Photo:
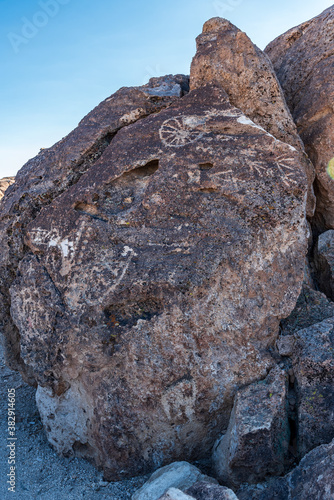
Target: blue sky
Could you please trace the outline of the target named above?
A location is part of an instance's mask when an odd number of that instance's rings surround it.
[[[331,5],[332,1],[314,0],[281,0],[277,2],[253,0],[171,0],[167,2],[128,0],[119,1],[103,0],[0,0],[0,58],[1,64],[0,95],[0,177],[14,175],[28,159],[36,155],[41,147],[49,147],[72,130],[83,117],[102,100],[123,86],[143,85],[151,77],[171,73],[189,73],[190,62],[195,52],[195,37],[201,32],[203,23],[208,19],[217,15],[227,18],[247,33],[262,50],[272,39],[294,26],[316,15]]]

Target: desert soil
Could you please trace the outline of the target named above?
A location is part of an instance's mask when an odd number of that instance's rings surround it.
[[[130,499],[133,492],[141,486],[146,480],[147,476],[132,479],[114,483],[103,482],[103,474],[90,463],[83,459],[59,457],[47,442],[35,402],[35,389],[23,382],[19,374],[8,369],[5,365],[2,346],[0,352],[0,391],[1,395],[0,406],[1,410],[0,437],[0,499],[5,500],[9,499],[22,500],[52,500],[105,499],[119,500]],[[15,445],[15,493],[8,491],[9,484],[7,483],[10,466],[8,462],[10,451],[8,447],[8,390],[14,388],[16,395],[16,405],[15,412],[16,416]]]

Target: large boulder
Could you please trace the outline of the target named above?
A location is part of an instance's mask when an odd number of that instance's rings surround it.
[[[334,97],[333,69],[334,65],[334,40],[333,36],[334,22],[334,5],[320,15],[288,31],[271,42],[265,50],[271,59],[285,94],[287,102],[297,126],[298,131],[305,145],[306,151],[310,157],[316,169],[316,180],[315,187],[317,198],[316,218],[315,222],[319,230],[334,228],[334,193],[333,168],[329,163],[334,156],[334,140],[333,136],[334,120],[334,115],[331,103]],[[328,164],[332,177],[327,173]]]
[[[286,476],[275,478],[267,482],[254,486],[243,485],[237,493],[238,500],[285,500],[289,499],[298,500],[304,500],[308,498],[314,500],[332,500],[334,497],[334,440],[330,444],[319,446],[306,455],[295,469]]]
[[[277,367],[271,371],[267,378],[263,381],[252,384],[238,391],[227,431],[214,446],[213,461],[216,476],[223,484],[234,487],[239,487],[243,482],[254,483],[258,482],[269,475],[280,475],[284,470],[284,463],[287,455],[290,436],[287,408],[287,396],[288,382],[286,373]]]
[[[34,377],[20,355],[20,342],[19,333],[10,316],[10,299],[8,290],[17,270],[18,263],[25,255],[24,236],[24,227],[36,217],[43,207],[49,205],[54,199],[79,180],[83,173],[92,168],[120,129],[168,106],[189,91],[189,77],[181,75],[169,76],[158,78],[152,78],[148,84],[140,87],[122,88],[99,104],[93,111],[89,113],[69,135],[58,142],[52,148],[42,149],[36,157],[28,161],[17,174],[14,185],[7,192],[1,203],[0,236],[1,247],[0,260],[0,327],[5,336],[6,363],[13,369],[20,369],[25,379],[33,384]]]
[[[236,389],[266,377],[274,362],[269,349],[276,341],[280,319],[291,313],[301,289],[307,243],[305,217],[307,182],[301,151],[274,137],[233,106],[223,88],[214,83],[199,87],[183,97],[182,84],[174,82],[166,98],[166,87],[158,95],[149,89],[135,89],[127,107],[117,101],[132,94],[128,89],[104,102],[72,135],[25,166],[18,176],[17,186],[3,202],[2,236],[6,250],[2,253],[3,313],[8,350],[17,366],[38,385],[37,402],[49,440],[60,453],[88,456],[104,469],[106,478],[111,479],[148,472],[173,461],[206,457],[219,435],[227,429]]]
[[[315,199],[313,190],[314,172],[313,166],[306,156],[302,142],[300,138],[269,57],[254,44],[247,35],[227,20],[218,17],[209,20],[204,25],[202,34],[197,37],[197,52],[192,62],[190,80],[190,90],[194,89],[213,82],[222,87],[227,93],[231,103],[238,108],[257,125],[261,127],[281,141],[289,144],[302,152],[301,160],[308,178],[308,192],[307,215],[312,217],[314,213]]]

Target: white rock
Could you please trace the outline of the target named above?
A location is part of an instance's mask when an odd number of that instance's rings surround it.
[[[166,492],[171,488],[184,490],[188,488],[198,481],[205,481],[218,484],[216,480],[207,476],[202,474],[199,469],[187,462],[182,461],[180,462],[176,462],[159,469],[153,473],[149,480],[138,490],[132,495],[132,500],[157,500]]]
[[[194,500],[194,497],[188,495],[184,493],[180,490],[176,488],[169,488],[163,496],[161,496],[159,500]]]

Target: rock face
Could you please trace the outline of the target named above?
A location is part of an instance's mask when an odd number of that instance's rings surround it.
[[[296,468],[286,476],[273,479],[267,483],[260,484],[256,486],[243,486],[237,493],[239,500],[273,500],[285,500],[289,499],[298,500],[304,500],[307,498],[314,500],[331,500],[334,496],[334,440],[330,444],[317,447],[304,457]]]
[[[234,487],[239,487],[243,482],[254,483],[258,482],[269,475],[280,475],[284,470],[284,462],[287,454],[290,435],[287,410],[287,378],[286,373],[278,368],[274,368],[264,381],[252,384],[246,388],[241,390],[237,393],[227,433],[214,446],[213,461],[216,476],[223,484]]]
[[[299,457],[303,457],[308,452],[320,444],[327,443],[334,437],[334,317],[305,329],[301,330],[294,335],[295,343],[293,353],[291,357],[293,369],[297,382],[298,431],[298,449]]]
[[[29,221],[33,220],[43,207],[49,205],[51,201],[77,182],[84,172],[92,168],[112,140],[118,130],[166,107],[189,91],[189,78],[183,75],[169,76],[151,79],[149,84],[139,87],[121,89],[101,103],[81,121],[77,128],[51,148],[42,150],[39,155],[31,160],[17,173],[15,185],[6,195],[3,201],[0,225],[1,250],[0,257],[0,320],[1,330],[5,335],[6,362],[14,369],[20,369],[24,377],[33,384],[34,377],[20,356],[20,344],[19,333],[9,314],[10,304],[8,290],[19,261],[24,255],[23,229]]]
[[[264,378],[275,363],[268,350],[276,341],[280,319],[290,314],[300,293],[306,249],[305,213],[307,184],[301,152],[272,136],[231,104],[225,91],[214,82],[194,89],[182,98],[185,78],[170,78],[141,89],[123,89],[100,105],[68,137],[27,164],[17,177],[16,187],[4,198],[2,229],[3,246],[2,267],[3,321],[10,361],[38,385],[37,401],[49,440],[60,453],[88,456],[105,469],[105,478],[114,479],[153,470],[174,460],[199,458],[208,454],[219,435],[227,429],[236,389]]]
[[[333,37],[334,15],[334,7],[332,6],[317,17],[290,30],[276,39],[267,46],[266,51],[272,61],[300,135],[305,145],[306,150],[316,168],[316,178],[315,189],[317,198],[316,218],[315,222],[319,230],[334,228],[334,181],[328,174],[326,170],[330,161],[334,156],[334,141],[333,137],[334,119],[333,109],[331,103],[334,97],[333,67],[334,63],[334,44]]]
[[[334,329],[334,316],[321,322],[300,330],[291,335],[284,335],[279,337],[277,344],[280,355],[290,358],[291,367],[290,371],[291,375],[290,382],[295,385],[295,393],[297,417],[297,450],[299,458],[320,444],[327,443],[334,438]]]
[[[190,88],[194,89],[213,82],[222,87],[228,94],[231,104],[242,110],[253,122],[262,127],[276,138],[293,146],[305,154],[301,160],[307,174],[309,189],[308,194],[307,213],[310,217],[314,214],[315,202],[313,189],[314,169],[304,152],[304,148],[287,105],[281,88],[272,65],[267,55],[254,45],[247,35],[225,19],[213,18],[204,24],[203,32],[197,39],[197,52],[192,62],[191,69]]]
[[[2,199],[5,193],[9,186],[13,184],[15,181],[15,177],[6,177],[1,179],[0,180],[0,199]]]
[[[281,322],[281,328],[283,336],[280,338],[282,339],[302,329],[307,328],[329,318],[334,317],[334,303],[327,298],[325,294],[317,290],[315,290],[304,284],[295,308],[289,316]]]
[[[315,262],[317,270],[317,275],[319,283],[319,286],[324,293],[333,301],[334,299],[334,230],[329,230],[319,236],[317,245],[315,253]]]

